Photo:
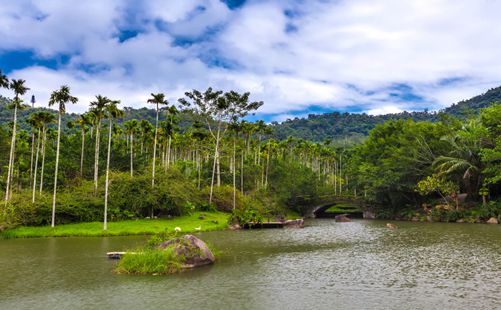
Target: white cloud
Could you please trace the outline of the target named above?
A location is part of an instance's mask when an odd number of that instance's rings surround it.
[[[438,109],[501,84],[501,65],[498,53],[501,48],[498,14],[501,10],[501,1],[473,0],[400,1],[396,0],[322,1],[252,1],[232,12],[222,2],[215,0],[164,1],[152,0],[139,4],[129,1],[112,0],[108,1],[18,1],[0,0],[0,51],[31,50],[39,57],[51,58],[61,54],[71,55],[70,63],[55,70],[31,66],[12,72],[11,76],[24,78],[41,102],[46,102],[50,91],[66,83],[82,98],[79,106],[68,109],[82,111],[94,95],[99,93],[122,100],[124,105],[145,106],[144,100],[152,91],[164,91],[173,100],[187,89],[212,87],[252,92],[252,99],[266,101],[260,113],[278,114],[305,110],[312,105],[333,109],[355,106],[371,114],[392,113],[414,106],[399,96],[391,96],[395,84],[408,84],[415,95],[424,98],[423,108]],[[136,36],[121,43],[118,38],[121,29],[139,29]],[[440,83],[443,79],[464,78],[453,83]],[[179,35],[183,40],[188,39],[191,44],[178,45]]]

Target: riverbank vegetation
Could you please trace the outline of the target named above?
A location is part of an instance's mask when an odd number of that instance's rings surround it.
[[[5,194],[0,209],[0,231],[21,226],[38,226],[101,221],[105,232],[112,222],[148,218],[186,216],[199,212],[227,212],[235,222],[272,220],[286,217],[290,212],[305,213],[310,208],[334,196],[362,199],[373,208],[377,216],[390,218],[483,221],[500,215],[501,175],[501,104],[493,104],[467,117],[459,118],[442,113],[436,115],[434,121],[394,120],[390,118],[370,131],[368,137],[340,145],[330,140],[316,143],[290,136],[281,140],[273,139],[276,124],[267,125],[263,121],[249,122],[244,118],[259,109],[263,102],[251,101],[249,93],[225,92],[209,88],[205,91],[191,91],[174,103],[169,103],[163,93],[152,94],[147,101],[155,109],[142,111],[138,118],[124,116],[130,108],[120,108],[120,101],[99,94],[89,103],[89,111],[69,119],[65,119],[66,105],[78,102],[66,85],[54,91],[49,102],[59,110],[38,110],[23,103],[22,96],[30,90],[24,80],[10,80],[0,73],[1,86],[13,96],[4,105],[11,108],[12,123],[0,125],[0,187]],[[18,110],[31,111],[24,123],[18,126]]]
[[[0,186],[5,194],[0,213],[0,229],[11,229],[18,226],[58,225],[71,223],[102,221],[103,230],[109,230],[110,221],[188,215],[197,212],[217,211],[233,213],[232,220],[241,221],[256,213],[263,219],[285,218],[289,213],[303,211],[304,206],[297,204],[298,199],[309,196],[308,203],[314,204],[317,196],[342,188],[341,166],[336,161],[334,149],[327,145],[291,138],[280,142],[271,138],[272,128],[261,121],[251,123],[242,118],[258,109],[263,103],[250,101],[250,93],[225,92],[208,89],[203,92],[192,90],[176,104],[167,102],[164,94],[152,94],[148,101],[156,110],[153,124],[147,119],[130,119],[123,121],[119,101],[99,95],[89,104],[89,111],[66,123],[59,121],[66,111],[66,105],[78,101],[66,85],[54,92],[51,101],[59,107],[58,111],[28,108],[20,97],[29,90],[24,80],[9,81],[4,75],[5,87],[13,92],[15,98],[6,102],[13,112],[12,123],[0,125],[0,169],[3,177]],[[28,119],[29,130],[17,125],[17,111],[22,109],[33,110]]]
[[[444,221],[461,220],[484,221],[492,217],[498,218],[501,210],[500,198],[501,192],[501,104],[494,104],[481,110],[479,115],[464,119],[459,119],[444,115],[439,122],[419,122],[399,120],[389,121],[374,128],[365,142],[351,150],[348,173],[351,178],[350,188],[359,190],[366,199],[380,205],[379,216],[407,218],[419,217],[419,214]]]

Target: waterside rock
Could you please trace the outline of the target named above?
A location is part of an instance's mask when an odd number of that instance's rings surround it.
[[[294,220],[287,220],[282,223],[284,223],[284,227],[289,228],[304,228],[304,220],[302,219],[296,219]]]
[[[498,222],[497,218],[493,217],[492,217],[485,223],[490,224],[498,224]]]
[[[335,222],[351,222],[351,219],[346,215],[348,214],[339,214],[341,215],[336,215],[335,218]]]
[[[183,237],[169,240],[162,243],[157,247],[160,249],[165,249],[166,247],[173,246],[177,254],[185,256],[186,258],[183,268],[192,268],[214,263],[215,259],[214,255],[203,241],[192,235],[186,235]]]

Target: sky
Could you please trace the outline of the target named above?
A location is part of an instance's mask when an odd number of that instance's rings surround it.
[[[46,106],[50,93],[64,84],[80,99],[78,104],[68,107],[69,112],[84,112],[97,93],[120,100],[123,106],[143,107],[151,93],[164,92],[172,104],[190,89],[205,90],[208,86],[226,91],[250,92],[252,100],[265,102],[255,117],[270,121],[279,121],[308,114],[336,111],[376,114],[392,113],[401,111],[438,110],[501,85],[501,28],[499,18],[501,0],[307,0],[246,1],[242,0],[159,0],[143,1],[121,0],[0,0],[0,70],[10,78],[23,78],[31,89],[26,96],[27,102],[33,93],[39,106]],[[10,91],[2,89],[0,94],[11,97]]]

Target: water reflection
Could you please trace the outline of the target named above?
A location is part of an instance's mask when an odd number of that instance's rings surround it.
[[[103,257],[106,251],[135,247],[145,241],[144,237],[84,238],[60,238],[0,240],[0,309],[92,309],[110,306],[126,309],[190,309],[194,308],[215,309],[433,309],[439,307],[446,309],[501,308],[501,226],[427,223],[397,223],[397,230],[386,230],[385,222],[360,220],[349,223],[336,223],[331,220],[311,220],[305,229],[284,229],[201,233],[199,237],[213,244],[222,252],[216,265],[170,276],[118,276],[112,273],[114,262]]]

